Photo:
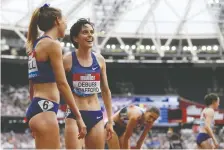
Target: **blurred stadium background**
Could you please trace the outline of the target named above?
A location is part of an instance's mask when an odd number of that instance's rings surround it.
[[[143,148],[151,148],[168,149],[174,140],[178,140],[182,142],[183,148],[195,148],[195,137],[198,132],[199,117],[201,110],[205,107],[203,100],[204,95],[210,92],[214,92],[218,94],[221,100],[220,109],[216,111],[215,117],[216,125],[214,131],[220,143],[220,148],[224,148],[224,44],[224,0],[90,0],[1,0],[1,20],[0,18],[1,30],[1,143],[2,148],[34,148],[34,140],[31,135],[26,122],[25,115],[26,109],[30,102],[28,98],[27,61],[27,57],[25,51],[25,43],[29,20],[34,9],[41,6],[47,2],[52,6],[60,8],[68,20],[68,25],[67,34],[64,39],[60,39],[64,54],[75,49],[69,39],[69,30],[72,24],[79,18],[89,18],[94,24],[96,32],[95,44],[93,50],[99,52],[105,57],[107,64],[107,71],[109,83],[113,96],[113,110],[114,112],[126,105],[133,103],[142,107],[149,105],[154,105],[159,107],[161,111],[161,116],[157,121],[155,125],[145,141]],[[63,100],[61,100],[61,106],[58,116],[59,123],[61,130],[61,143],[63,149],[64,147],[64,139],[63,135],[65,106]],[[140,131],[136,131],[131,140],[131,145],[135,146]]]

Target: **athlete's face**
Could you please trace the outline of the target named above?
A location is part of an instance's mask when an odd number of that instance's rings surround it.
[[[144,115],[144,124],[147,124],[152,125],[159,116],[157,113],[153,112],[146,112]]]
[[[220,101],[219,97],[216,102],[215,100],[213,104],[216,110],[217,109],[218,109]]]
[[[65,36],[65,32],[67,28],[67,21],[65,17],[63,15],[62,17],[57,19],[57,23],[58,21],[57,25],[58,29],[59,37],[62,38]]]
[[[75,38],[76,41],[79,45],[79,47],[87,48],[91,48],[93,47],[94,35],[94,31],[93,27],[89,24],[84,24],[86,25],[83,25],[79,34],[77,38]]]

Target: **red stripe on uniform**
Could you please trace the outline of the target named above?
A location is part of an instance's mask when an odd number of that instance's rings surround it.
[[[100,81],[100,73],[91,73],[90,72],[91,76],[95,76],[95,80],[81,80],[81,76],[89,76],[89,74],[79,73],[75,73],[77,74],[73,74],[73,81]]]

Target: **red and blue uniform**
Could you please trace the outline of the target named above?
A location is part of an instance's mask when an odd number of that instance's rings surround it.
[[[56,82],[54,73],[50,63],[50,60],[44,61],[37,61],[36,58],[36,53],[35,48],[39,41],[43,39],[44,38],[51,38],[48,36],[42,36],[35,41],[32,52],[29,54],[28,65],[28,76],[29,80],[31,80],[33,84],[48,83],[52,83]],[[37,97],[33,97],[32,100],[31,104],[30,104],[26,113],[26,116],[28,121],[34,116],[39,113],[47,111],[52,111],[56,113],[56,115],[59,107],[59,104],[57,104],[57,103],[43,98]]]
[[[88,67],[83,67],[79,62],[76,55],[76,52],[72,52],[72,65],[71,69],[69,73],[70,75],[70,79],[68,79],[72,92],[76,95],[80,97],[86,97],[91,96],[95,94],[97,94],[101,92],[100,83],[101,69],[96,57],[94,53],[91,52],[92,62],[92,64]],[[80,110],[80,112],[85,123],[87,127],[87,131],[88,133],[91,129],[93,127],[100,121],[103,119],[103,114],[101,110],[91,111]],[[67,109],[67,118],[71,118],[75,119],[76,118],[72,111],[69,109]]]

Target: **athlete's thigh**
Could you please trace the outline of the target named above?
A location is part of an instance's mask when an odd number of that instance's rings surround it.
[[[213,147],[212,143],[211,143],[210,139],[208,139],[206,140],[202,142],[201,141],[200,147],[203,149],[212,149]]]
[[[201,146],[197,144],[197,149],[202,149],[202,147]]]
[[[56,114],[55,113],[51,111],[46,111],[48,112],[42,112],[32,117],[29,122],[29,125],[32,131],[35,136],[35,144],[37,149],[43,149],[41,148],[50,149],[56,149],[60,148],[60,140],[59,127]]]
[[[82,147],[83,141],[82,139],[78,139],[78,136],[79,132],[76,120],[71,118],[66,118],[65,123],[65,143],[66,149],[81,149]]]
[[[96,124],[90,131],[87,135],[85,139],[85,148],[90,149],[104,149],[105,143],[104,128],[104,123],[102,119],[101,121]]]
[[[110,138],[107,142],[107,146],[108,144],[109,149],[120,149],[119,138],[116,133],[115,131],[112,135],[111,140]],[[105,131],[106,133],[106,130]]]
[[[119,138],[119,142],[121,149],[123,146],[123,144],[124,134],[120,136]]]

